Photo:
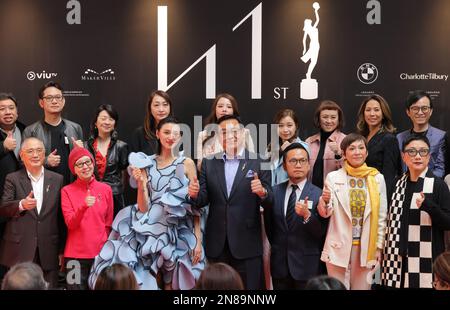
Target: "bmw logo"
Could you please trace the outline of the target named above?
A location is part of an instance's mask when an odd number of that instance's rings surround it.
[[[360,82],[364,84],[371,84],[376,81],[376,80],[378,76],[378,70],[376,66],[370,63],[364,63],[358,68],[357,72],[357,76]]]

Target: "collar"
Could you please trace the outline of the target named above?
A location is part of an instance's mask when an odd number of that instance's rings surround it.
[[[227,155],[226,152],[224,152],[222,158],[224,162],[232,160],[236,160],[243,159],[245,158],[244,154],[245,150],[245,148],[242,148],[238,153],[236,157],[232,157]]]
[[[7,136],[8,132],[7,131],[0,127],[0,131],[6,134]],[[16,124],[14,124],[14,126],[12,130],[12,131],[14,134],[17,127]]]
[[[86,186],[90,187],[94,181],[95,179],[94,173],[89,181],[86,181],[88,182],[82,180],[77,177],[75,181],[73,182],[75,183],[79,186]]]
[[[297,185],[299,190],[302,191],[306,183],[307,179],[308,178],[306,178],[301,181],[297,183],[294,183],[289,179],[288,183],[287,188],[289,188],[293,185]]]
[[[43,177],[44,173],[44,166],[43,168],[42,166],[41,171],[38,177],[37,178],[33,177],[33,176],[27,169],[26,171],[29,178],[31,180],[34,182],[37,182]]]

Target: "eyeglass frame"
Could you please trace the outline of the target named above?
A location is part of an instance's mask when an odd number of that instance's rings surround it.
[[[50,103],[53,102],[54,99],[56,102],[61,102],[63,101],[65,97],[62,95],[60,95],[52,96],[51,95],[49,96],[42,97],[42,101],[43,99],[46,103]]]
[[[409,108],[412,112],[416,114],[420,112],[418,111],[422,111],[422,113],[425,113],[423,114],[430,112],[432,110],[431,106],[414,106]]]
[[[86,160],[80,163],[75,163],[74,166],[80,169],[81,169],[86,165],[87,167],[91,167],[93,164],[92,160],[91,159],[87,159],[89,160]]]
[[[288,164],[293,167],[297,166],[299,163],[300,167],[302,167],[308,163],[310,161],[306,158],[298,159],[293,158],[291,159],[286,161],[287,163]],[[295,160],[295,164],[294,162]]]
[[[421,157],[425,157],[429,155],[430,153],[430,149],[428,148],[422,148],[418,150],[414,148],[408,148],[410,149],[405,149],[403,153],[409,154],[407,155],[412,158],[413,158],[417,156],[418,153]],[[426,154],[422,154],[420,153],[424,151],[426,151]],[[414,154],[411,153],[414,152]]]

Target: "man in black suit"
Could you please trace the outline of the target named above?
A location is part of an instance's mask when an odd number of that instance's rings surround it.
[[[45,148],[42,142],[36,138],[28,138],[23,141],[20,154],[25,167],[18,171],[8,174],[5,181],[4,190],[0,207],[0,216],[8,218],[4,234],[0,244],[0,264],[10,267],[20,262],[32,261],[40,265],[44,272],[45,279],[50,283],[50,287],[56,287],[58,272],[58,253],[62,252],[63,240],[60,240],[60,231],[64,225],[60,204],[60,191],[63,185],[63,176],[43,168],[45,157]]]
[[[269,200],[266,206],[264,214],[267,235],[271,245],[271,272],[274,290],[287,289],[303,289],[307,281],[320,273],[320,255],[323,245],[326,225],[317,213],[317,205],[322,191],[306,179],[310,169],[309,160],[309,154],[306,146],[300,143],[293,143],[284,150],[283,166],[288,175],[289,180],[273,187],[273,199]]]
[[[200,178],[200,183],[196,180],[189,185],[189,196],[200,208],[209,204],[209,213],[206,226],[205,239],[205,249],[207,258],[211,262],[224,262],[235,268],[239,273],[247,289],[262,289],[264,281],[262,270],[262,248],[260,208],[272,195],[270,170],[261,170],[262,161],[257,154],[249,153],[244,147],[243,129],[238,117],[230,115],[218,119],[220,140],[224,151],[214,155],[214,158],[205,158],[202,163]]]
[[[21,141],[21,136],[25,126],[17,121],[18,117],[17,101],[13,95],[8,93],[0,93],[0,199],[3,192],[3,188],[5,180],[7,174],[18,170],[20,166],[19,154]],[[3,234],[6,218],[0,218],[0,240]],[[0,280],[2,279],[6,271],[4,266],[0,266]]]

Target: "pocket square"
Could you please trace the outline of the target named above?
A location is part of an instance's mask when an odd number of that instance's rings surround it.
[[[246,178],[253,178],[255,173],[254,171],[250,169],[250,171],[249,169],[246,175]]]

